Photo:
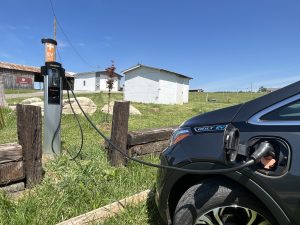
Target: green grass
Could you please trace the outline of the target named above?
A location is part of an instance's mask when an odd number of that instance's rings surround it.
[[[4,90],[5,94],[16,94],[29,93],[40,92],[43,90],[29,89],[6,89]]]
[[[78,164],[70,160],[69,151],[71,155],[75,155],[80,143],[79,132],[76,122],[71,115],[62,115],[62,131],[63,155],[47,163],[44,168],[46,172],[43,182],[35,188],[28,190],[24,196],[18,200],[13,200],[3,193],[0,196],[0,224],[54,224],[125,197],[154,186],[156,173],[156,169],[132,163],[126,168],[112,168],[107,161],[102,139],[98,138],[97,134],[81,115],[80,118],[85,133],[84,140],[84,149]],[[183,105],[163,105],[131,103],[142,112],[141,116],[131,116],[129,122],[129,130],[136,130],[169,126],[177,126],[187,119],[198,114],[239,103],[260,96],[260,94],[240,93],[209,93],[209,98],[215,98],[216,102],[206,102],[206,93],[192,93],[190,97],[190,103]],[[105,224],[159,224],[159,218],[151,196],[148,201],[137,206],[127,208],[124,213],[107,221]],[[80,94],[90,98],[96,103],[98,110],[90,117],[105,134],[110,135],[110,123],[105,122],[105,114],[99,111],[107,101],[107,94]],[[0,143],[17,142],[16,124],[16,113],[8,109],[4,109],[4,115],[6,127],[0,131]],[[113,94],[111,99],[116,100],[123,99],[121,94]],[[158,163],[158,157],[147,157],[146,160]],[[22,99],[11,99],[8,104],[15,104]]]
[[[154,194],[155,193],[151,192],[148,197],[148,199],[144,202],[134,206],[134,205],[127,206],[124,212],[119,215],[118,215],[107,220],[103,223],[100,224],[104,225],[117,225],[115,224],[122,225],[164,225],[164,224],[159,215],[159,213],[156,207],[154,198]]]

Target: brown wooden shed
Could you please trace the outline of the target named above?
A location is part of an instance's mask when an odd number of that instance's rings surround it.
[[[37,75],[41,75],[40,67],[30,66],[11,63],[5,62],[0,62],[0,76],[3,76],[4,88],[7,89],[33,89],[34,87],[34,76]],[[73,77],[73,73],[70,72],[66,72],[66,76],[69,77]]]

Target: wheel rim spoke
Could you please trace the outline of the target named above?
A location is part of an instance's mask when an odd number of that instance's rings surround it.
[[[218,225],[235,224],[258,225],[271,225],[271,224],[265,217],[254,210],[248,208],[235,205],[230,205],[232,206],[228,206],[218,207],[208,211],[197,218],[196,223],[193,225]]]
[[[245,209],[245,210],[249,216],[250,218],[249,223],[248,221],[247,225],[252,225],[255,220],[256,220],[257,216],[257,212],[254,211],[249,209]]]
[[[219,214],[220,208],[217,208],[213,210],[213,213],[214,217],[218,223],[218,225],[224,225],[219,216]]]
[[[195,225],[205,224],[208,225],[214,225],[212,221],[209,219],[211,218],[209,218],[205,215],[201,216],[196,222]]]

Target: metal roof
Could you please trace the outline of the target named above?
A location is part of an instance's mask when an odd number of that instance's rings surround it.
[[[29,66],[17,64],[10,63],[4,62],[0,62],[0,68],[2,68],[14,70],[30,72],[36,73],[40,73],[40,69],[39,67]]]
[[[74,74],[76,75],[74,76],[81,75],[96,74],[96,73],[108,75],[108,72],[104,70],[105,71],[100,71],[86,72]],[[123,77],[123,76],[115,72],[114,71],[114,75],[118,77],[119,77],[119,79]]]
[[[23,71],[35,73],[41,73],[40,67],[30,66],[17,64],[5,62],[1,62],[0,60],[0,68],[12,70]],[[67,72],[66,70],[65,75],[68,77],[74,77],[74,73],[72,72]]]
[[[165,69],[152,67],[140,64],[137,64],[137,65],[127,69],[121,72],[124,73],[125,73],[125,74],[130,71],[137,69],[141,67],[144,67],[157,70],[166,72],[171,73],[178,76],[189,79],[193,79],[194,78],[181,74],[171,71]]]

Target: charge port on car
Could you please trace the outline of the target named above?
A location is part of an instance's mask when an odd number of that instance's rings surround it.
[[[273,152],[263,158],[262,158],[261,162],[253,166],[253,169],[257,171],[259,173],[269,176],[281,176],[285,174],[288,170],[289,166],[289,161],[290,149],[288,144],[283,140],[279,138],[275,137],[265,137],[261,138],[255,138],[250,140],[249,143],[250,149],[249,147],[250,154],[258,147],[261,142],[266,141],[270,143],[273,146],[274,150]]]

